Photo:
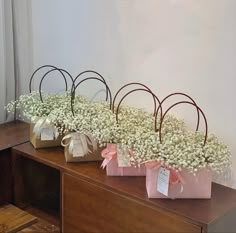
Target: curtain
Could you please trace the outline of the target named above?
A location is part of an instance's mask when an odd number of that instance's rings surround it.
[[[32,72],[32,36],[31,15],[31,0],[0,0],[0,123],[12,120],[17,118],[17,114],[8,114],[4,108],[5,105],[12,100],[16,99],[21,94],[28,93],[28,87],[27,85],[29,77]]]

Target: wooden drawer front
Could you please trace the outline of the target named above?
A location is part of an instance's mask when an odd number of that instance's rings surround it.
[[[172,232],[189,232],[201,232],[201,228],[161,212],[155,210],[143,204],[129,198],[120,195],[83,180],[79,179],[67,174],[64,174],[63,179],[63,207],[62,211],[63,221],[62,225],[64,233],[83,232],[138,232],[156,232]]]

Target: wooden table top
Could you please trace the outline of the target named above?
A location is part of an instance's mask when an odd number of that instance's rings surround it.
[[[39,162],[56,169],[66,172],[79,178],[90,182],[120,194],[149,206],[163,210],[164,212],[173,214],[197,225],[208,225],[216,221],[231,210],[236,209],[236,190],[214,183],[212,183],[212,198],[208,200],[204,199],[178,199],[174,200],[162,199],[150,199],[147,197],[145,185],[145,177],[112,177],[106,176],[105,170],[100,169],[101,162],[66,163],[64,157],[63,148],[59,147],[53,148],[39,149],[35,150],[33,146],[29,143],[24,143],[13,148],[13,153],[19,154]]]
[[[13,122],[3,123],[5,124],[0,124],[0,151],[6,149],[10,148],[16,145],[29,141],[29,124],[21,121],[11,121]]]

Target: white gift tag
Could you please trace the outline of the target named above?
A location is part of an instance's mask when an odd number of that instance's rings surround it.
[[[161,167],[158,174],[157,183],[157,191],[165,195],[166,196],[168,196],[169,184],[170,175],[170,171],[168,169]]]
[[[82,157],[84,156],[84,152],[81,140],[80,139],[78,140],[79,139],[73,141],[73,157]]]
[[[125,149],[121,148],[121,145],[117,144],[117,154],[118,166],[121,167],[131,167],[130,158],[130,156],[127,150],[123,150]]]
[[[40,137],[42,141],[54,140],[54,132],[52,128],[42,128],[41,130]]]

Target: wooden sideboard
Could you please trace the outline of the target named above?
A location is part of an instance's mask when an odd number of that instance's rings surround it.
[[[20,145],[13,147],[12,152],[14,187],[14,204],[18,206],[22,206],[29,201],[36,202],[42,199],[41,204],[46,206],[45,211],[57,217],[60,222],[62,232],[66,233],[81,232],[164,232],[206,232],[236,232],[236,191],[232,189],[213,183],[212,186],[212,198],[208,200],[198,200],[184,199],[180,200],[148,199],[145,188],[145,177],[110,177],[106,176],[105,171],[100,168],[101,162],[66,163],[64,157],[63,148],[34,149],[30,143],[25,143]]]
[[[208,200],[192,200],[188,199],[180,200],[148,199],[146,194],[144,177],[108,177],[100,167],[101,162],[73,163],[66,163],[62,147],[35,150],[29,142],[29,124],[17,121],[0,125],[0,205],[11,203],[28,211],[35,213],[51,223],[56,225],[60,224],[61,231],[65,233],[80,232],[175,232],[236,232],[236,191],[232,189],[213,183],[212,188],[212,198]]]
[[[26,123],[21,121],[12,121],[14,122],[3,123],[5,124],[0,124],[0,151],[3,151],[19,144],[29,141],[29,124]]]
[[[9,203],[12,199],[12,190],[11,169],[11,147],[29,141],[29,125],[23,122],[19,121],[13,121],[15,122],[3,123],[5,124],[0,124],[0,205],[2,205],[6,203]]]

